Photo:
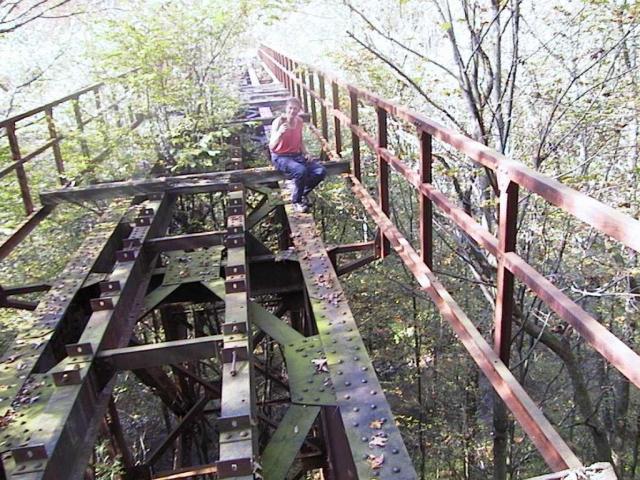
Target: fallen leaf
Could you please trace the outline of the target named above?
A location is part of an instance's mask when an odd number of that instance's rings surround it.
[[[384,454],[377,456],[370,454],[369,454],[367,459],[371,468],[374,469],[378,469],[383,465],[384,461]]]
[[[374,435],[369,443],[369,447],[380,447],[384,448],[388,442],[388,438],[385,437],[384,434],[378,434]]]
[[[327,360],[326,358],[323,358],[319,359],[313,359],[312,362],[315,367],[317,372],[328,372]]]
[[[385,423],[385,419],[376,419],[371,422],[369,426],[372,429],[381,429],[384,423]]]

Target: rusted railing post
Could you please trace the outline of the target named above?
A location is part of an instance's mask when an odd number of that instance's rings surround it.
[[[321,123],[321,127],[322,135],[328,142],[328,127],[327,112],[325,103],[326,99],[325,82],[324,76],[322,74],[318,74],[319,84],[320,103]]]
[[[494,349],[500,356],[505,365],[509,365],[512,318],[513,308],[514,275],[506,268],[502,254],[498,258],[497,281],[497,289],[495,315]],[[507,174],[498,170],[497,174],[498,184],[500,192],[499,207],[498,250],[505,253],[515,251],[518,207],[518,184],[510,180]]]
[[[420,235],[421,257],[423,262],[431,269],[433,268],[433,238],[432,221],[433,209],[431,200],[425,195],[420,192]],[[432,183],[432,136],[425,132],[419,131],[420,147],[420,183]]]
[[[78,97],[74,99],[73,98],[72,102],[74,113],[75,118],[78,130],[80,133],[80,137],[79,141],[82,153],[88,160],[90,156],[89,148],[87,143],[83,136],[84,134],[84,125],[80,108],[79,101],[79,97]]]
[[[292,78],[288,75],[289,85],[289,90],[292,96],[296,95],[295,94],[295,83]],[[293,62],[291,59],[287,58],[287,70],[289,73],[293,73]]]
[[[29,189],[28,182],[24,167],[21,163],[22,158],[15,130],[15,123],[11,123],[5,127],[7,133],[12,159],[16,164],[16,173],[26,214],[29,215],[35,210]]]
[[[378,200],[381,208],[385,215],[389,216],[390,212],[389,201],[389,165],[379,153],[377,153],[378,171]],[[386,148],[388,144],[387,131],[387,113],[382,107],[376,106],[377,122],[377,148]],[[388,239],[383,233],[380,237],[379,245],[377,246],[379,258],[385,258],[390,252],[390,243]]]
[[[295,75],[297,82],[295,82],[295,88],[297,99],[298,97],[301,101],[302,99],[302,90],[303,90],[300,83],[299,82],[301,81],[301,77],[300,68],[297,62],[293,62],[293,67]]]
[[[359,180],[361,180],[361,171],[360,148],[360,141],[358,136],[352,131],[351,135],[352,143],[352,174]],[[349,94],[350,96],[350,113],[351,123],[354,125],[359,125],[359,120],[358,97],[356,92],[350,90]]]
[[[514,275],[506,268],[503,255],[498,255],[497,288],[495,308],[494,350],[505,365],[509,367],[513,309]],[[505,253],[515,251],[518,203],[518,185],[510,180],[508,174],[498,169],[497,174],[498,186],[500,191],[499,208],[498,243],[498,251]],[[498,476],[506,476],[507,466],[506,462],[508,443],[508,432],[509,424],[506,406],[496,395],[494,406],[493,429],[494,453],[495,458],[500,460],[495,462],[494,469],[498,472]]]
[[[342,156],[341,154],[342,146],[341,129],[341,125],[338,117],[334,116],[334,126],[335,146],[335,150],[338,156]],[[332,105],[335,110],[340,110],[339,95],[339,91],[338,84],[334,81],[332,81],[332,98],[333,102]]]
[[[59,180],[62,186],[67,182],[66,178],[64,174],[64,164],[59,143],[59,140],[56,140],[52,147],[54,158],[59,176]],[[49,137],[53,140],[58,137],[53,116],[53,109],[48,107],[45,111],[45,115],[48,127]]]
[[[306,66],[301,72],[301,79],[303,87],[302,89],[303,101],[303,107],[305,112],[308,113],[309,111],[309,95],[307,89],[308,85],[307,78],[307,73]]]
[[[281,54],[279,62],[282,66],[282,70],[281,72],[282,76],[282,80],[284,84],[286,89],[289,89],[289,79],[287,75],[286,76],[287,64],[286,58],[282,55]]]
[[[313,125],[317,128],[318,126],[318,122],[316,106],[316,101],[315,97],[312,93],[310,96],[311,108],[311,117]],[[309,86],[311,91],[315,93],[315,81],[314,79],[315,75],[313,71],[310,71],[309,78]]]

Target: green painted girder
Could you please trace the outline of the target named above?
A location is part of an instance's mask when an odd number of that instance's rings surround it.
[[[251,229],[255,226],[261,221],[274,209],[279,205],[283,205],[283,202],[278,200],[270,200],[266,202],[266,203],[250,213],[247,218],[246,225],[247,229]]]
[[[334,389],[327,365],[327,357],[319,336],[304,337],[296,342],[284,344],[284,353],[292,403],[307,405],[328,405],[333,406],[337,403]]]
[[[145,296],[144,303],[144,307],[141,313],[140,317],[144,316],[159,305],[172,293],[179,288],[180,284],[175,284],[173,285],[161,285],[156,288]]]
[[[208,282],[220,278],[221,255],[224,248],[223,246],[213,246],[206,250],[191,252],[187,253],[183,251],[171,252],[167,254],[168,257],[166,270],[162,285],[170,285],[197,282]]]
[[[249,302],[248,308],[251,322],[279,343],[283,345],[298,342],[305,337],[283,321],[255,302]]]
[[[204,286],[217,296],[222,300],[226,299],[225,298],[225,285],[223,279],[220,278],[213,281],[205,282],[201,282]]]
[[[265,480],[280,480],[285,478],[299,451],[320,410],[321,407],[291,404],[265,449],[262,456],[263,476]]]

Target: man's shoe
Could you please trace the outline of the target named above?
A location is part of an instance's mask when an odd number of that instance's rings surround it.
[[[310,207],[314,204],[308,194],[302,196],[301,203],[302,203],[307,206]]]
[[[302,203],[294,203],[293,206],[294,211],[298,213],[307,213],[309,210],[308,206]]]

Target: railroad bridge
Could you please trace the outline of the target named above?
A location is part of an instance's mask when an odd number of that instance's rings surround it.
[[[516,252],[519,189],[534,194],[631,249],[640,252],[640,223],[632,218],[496,152],[420,114],[294,60],[266,46],[241,80],[242,117],[234,121],[268,137],[270,123],[289,95],[300,97],[310,129],[318,139],[329,175],[339,175],[377,228],[375,238],[356,244],[324,245],[312,214],[295,213],[280,190],[282,175],[266,165],[247,169],[240,144],[222,170],[169,176],[155,172],[141,179],[76,185],[68,181],[54,111],[71,103],[79,133],[92,121],[104,121],[103,113],[118,110],[120,103],[101,104],[102,83],[0,122],[13,159],[0,176],[15,175],[27,217],[0,245],[0,258],[7,258],[55,209],[115,201],[128,204],[124,212],[107,208],[58,276],[47,284],[2,287],[1,307],[34,311],[34,323],[20,331],[0,362],[1,452],[0,477],[10,479],[57,479],[94,478],[90,467],[96,438],[102,436],[122,462],[125,479],[217,478],[282,480],[320,469],[324,479],[416,479],[417,475],[338,278],[387,255],[397,255],[432,302],[546,462],[550,473],[538,478],[559,479],[579,471],[598,478],[616,478],[609,463],[585,467],[509,370],[514,281],[520,281],[636,386],[640,386],[640,357]],[[488,342],[433,272],[433,216],[436,209],[497,262],[493,340]],[[499,232],[496,237],[432,184],[433,145],[438,143],[464,154],[469,161],[492,172],[499,201]],[[122,405],[115,404],[113,392],[120,372],[130,371],[153,391],[162,405],[179,419],[140,464],[134,461],[120,422]],[[178,201],[206,193],[224,220],[221,229],[180,235],[168,234]],[[419,246],[410,244],[391,220],[389,190],[390,168],[412,187],[419,202]],[[197,447],[205,452],[205,463],[167,466],[167,454],[181,448],[203,422],[215,430],[214,438]],[[52,152],[61,188],[36,192],[25,169],[45,152]],[[419,140],[419,157],[410,161],[398,157],[388,147],[390,118]],[[50,137],[28,155],[20,152],[21,129],[42,119]],[[375,188],[366,187],[360,150],[363,143],[375,153]],[[151,315],[165,338],[148,339],[137,335],[136,324]],[[376,131],[367,132],[358,119],[364,105],[375,110]],[[118,123],[136,129],[145,118],[120,109]],[[108,157],[108,149],[91,158],[90,146],[80,137],[81,151],[94,165]],[[204,305],[210,316],[186,315],[184,305]],[[96,113],[88,118],[80,106],[87,97],[95,97]],[[37,302],[22,296],[40,292]]]

